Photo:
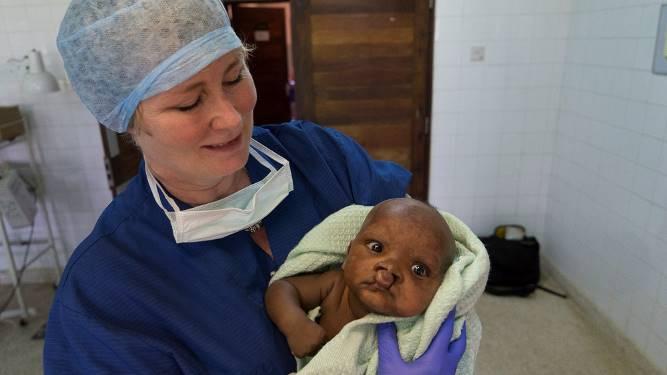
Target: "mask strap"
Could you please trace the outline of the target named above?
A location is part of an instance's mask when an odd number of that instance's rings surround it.
[[[251,137],[250,143],[251,147],[251,152],[253,147],[265,154],[273,160],[277,162],[282,165],[286,165],[290,162],[284,158],[267,147]]]
[[[163,206],[162,200],[157,190],[158,188],[169,204],[175,212],[181,211],[180,209],[173,199],[167,194],[157,181],[150,171],[147,164],[145,166],[145,170],[151,191],[156,201],[156,202],[165,213],[172,213]]]
[[[272,172],[276,172],[276,168],[261,155],[261,154],[251,147],[249,149],[250,154],[262,165],[268,169]]]
[[[282,165],[290,165],[287,160],[259,142],[251,138],[249,152],[258,162],[271,171],[275,172],[276,168],[262,156],[257,150],[258,150],[267,155],[268,157]],[[145,170],[150,187],[157,204],[160,206],[165,213],[172,213],[163,206],[158,190],[158,188],[173,210],[173,212],[177,212],[181,211],[175,201],[171,198],[157,181],[146,164],[145,166]]]

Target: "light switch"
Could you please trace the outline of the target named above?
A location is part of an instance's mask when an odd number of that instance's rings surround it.
[[[485,47],[483,46],[473,46],[472,48],[471,46],[470,61],[473,62],[483,62],[485,59]]]

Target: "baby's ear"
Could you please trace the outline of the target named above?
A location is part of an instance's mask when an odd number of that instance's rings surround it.
[[[351,243],[349,244],[348,245],[346,253],[346,257],[343,262],[341,266],[341,269],[344,269],[346,263],[347,257],[348,254],[349,256],[349,252],[351,247]]]

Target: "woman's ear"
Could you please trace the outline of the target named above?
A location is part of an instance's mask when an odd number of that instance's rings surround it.
[[[131,118],[128,126],[127,133],[131,135],[134,140],[139,134],[141,134],[144,127],[143,120],[143,103],[140,103]],[[149,132],[148,135],[152,135]]]

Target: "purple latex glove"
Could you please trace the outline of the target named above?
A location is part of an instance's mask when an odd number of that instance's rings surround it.
[[[432,340],[427,350],[422,356],[411,362],[404,362],[400,354],[396,334],[396,329],[394,323],[384,323],[377,326],[379,358],[378,375],[401,375],[405,374],[418,375],[432,374],[436,375],[455,375],[458,363],[462,357],[466,347],[466,328],[464,323],[460,337],[450,343],[453,332],[455,317],[454,310],[452,310]]]

